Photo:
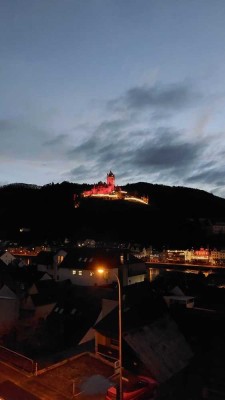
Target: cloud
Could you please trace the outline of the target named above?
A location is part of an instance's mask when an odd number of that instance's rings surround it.
[[[204,104],[204,96],[193,89],[192,85],[186,82],[164,85],[156,81],[152,86],[146,85],[132,87],[113,100],[105,102],[106,108],[101,103],[102,109],[95,113],[90,113],[66,117],[57,112],[51,113],[34,110],[21,117],[0,120],[0,152],[2,172],[1,181],[8,180],[8,164],[13,161],[19,165],[30,165],[29,176],[37,176],[36,170],[46,171],[46,178],[52,181],[62,177],[62,179],[91,184],[105,179],[106,173],[111,169],[116,175],[118,184],[122,185],[129,182],[142,181],[155,183],[184,185],[195,184],[206,186],[223,187],[223,169],[216,166],[223,163],[224,155],[223,132],[215,129],[210,129],[217,114],[216,109]]]
[[[136,151],[132,158],[132,162],[137,165],[141,167],[148,167],[164,169],[173,168],[187,167],[197,159],[200,149],[202,152],[202,145],[199,143],[189,143],[181,140],[177,131],[172,132],[167,129],[164,131],[157,131],[158,134],[155,139],[147,141],[140,147],[136,149]]]
[[[70,155],[79,162],[79,167],[71,170],[68,174],[77,178],[80,172],[88,174],[88,167],[91,173],[97,180],[102,179],[102,172],[111,169],[115,171],[119,171],[119,178],[132,176],[133,180],[137,177],[143,177],[143,181],[148,176],[156,175],[162,179],[169,174],[171,178],[181,179],[182,175],[187,176],[197,163],[199,155],[202,153],[206,145],[202,141],[189,142],[183,138],[183,132],[167,127],[155,129],[132,130],[129,125],[115,124],[116,130],[111,129],[114,125],[113,121],[106,121],[96,128],[92,136],[82,144],[74,148],[70,151]],[[108,134],[102,132],[102,126],[110,127]],[[120,132],[120,126],[122,127]]]
[[[109,107],[113,107],[115,109],[125,108],[128,110],[134,110],[138,111],[148,109],[163,109],[164,111],[169,110],[181,109],[192,105],[200,98],[200,94],[192,90],[191,84],[182,83],[176,84],[164,85],[160,83],[156,83],[155,85],[150,87],[144,86],[134,87],[130,89],[122,96],[110,101],[108,104]]]
[[[218,166],[220,167],[212,168],[206,168],[204,171],[200,170],[185,180],[189,183],[197,183],[202,182],[210,185],[212,184],[218,186],[224,186],[225,167]]]

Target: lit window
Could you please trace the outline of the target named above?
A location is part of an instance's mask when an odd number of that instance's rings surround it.
[[[75,270],[73,270],[72,273],[74,275],[76,275],[77,271]]]
[[[90,276],[93,276],[94,274],[94,272],[90,272]]]
[[[71,311],[71,315],[74,315],[77,310],[75,309],[77,308],[73,308]]]
[[[80,257],[78,261],[82,261],[82,257]]]
[[[78,271],[78,275],[82,276],[80,275],[82,275],[82,271]]]
[[[59,255],[58,258],[58,264],[62,262],[64,258],[64,256],[63,255]]]
[[[84,260],[85,263],[87,260],[87,256]]]

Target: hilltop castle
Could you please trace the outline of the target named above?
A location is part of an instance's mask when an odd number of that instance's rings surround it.
[[[84,197],[96,195],[107,195],[112,194],[115,190],[116,189],[115,184],[115,175],[110,171],[107,175],[107,183],[100,182],[96,185],[90,190],[83,192],[83,195]],[[117,190],[119,189],[118,187]]]
[[[87,191],[84,191],[82,194],[83,197],[91,197],[104,198],[110,200],[125,200],[139,202],[144,204],[148,204],[149,202],[148,198],[146,197],[138,197],[130,195],[125,191],[122,191],[121,188],[115,185],[115,175],[114,175],[111,170],[107,175],[106,183],[104,182],[99,182],[98,184],[94,185],[92,189]]]

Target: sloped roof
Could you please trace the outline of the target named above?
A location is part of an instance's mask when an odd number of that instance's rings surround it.
[[[55,256],[56,252],[50,251],[40,251],[36,257],[35,258],[35,263],[38,264],[45,265],[49,265],[53,264],[53,257]]]
[[[36,293],[38,294],[31,295],[32,300],[35,307],[51,304],[53,304],[57,302],[57,300],[56,295],[49,294],[45,293]]]
[[[97,299],[97,298],[90,295],[85,297],[86,296],[78,296],[68,295],[66,299],[62,302],[58,302],[51,313],[48,317],[48,322],[52,327],[53,325],[58,332],[59,328],[63,326],[64,337],[65,336],[67,344],[70,342],[71,344],[76,345],[79,343],[89,330],[95,323],[101,311],[101,298]]]
[[[5,266],[5,267],[0,269],[0,286],[1,288],[4,284],[5,285],[9,288],[14,292],[16,291],[16,281],[12,275],[11,273],[11,269],[9,266],[9,268]]]
[[[42,281],[46,281],[53,280],[52,275],[51,277],[48,273],[44,273],[44,274],[41,278],[40,280]]]
[[[34,305],[42,305],[46,302],[47,305],[48,301],[55,302],[65,295],[65,291],[70,287],[70,281],[68,280],[63,281],[45,280],[39,280],[39,281],[35,283],[35,285],[38,291],[38,293],[31,295],[34,303],[36,304]]]
[[[15,293],[10,289],[9,288],[9,287],[5,285],[4,284],[0,290],[0,299],[8,299],[12,300],[13,299],[17,299],[17,297]]]
[[[166,313],[168,309],[163,299],[152,292],[148,282],[143,282],[132,285],[123,288],[122,320],[123,333],[128,332],[131,330],[139,328],[157,319]],[[118,336],[118,306],[104,318],[95,325],[95,329],[106,336],[117,338]]]
[[[180,332],[176,323],[171,317],[164,301],[162,297],[158,297],[151,289],[151,285],[147,282],[129,286],[123,290],[123,298],[124,298],[122,310],[122,329],[123,339],[136,355],[142,363],[155,378],[160,382],[164,382],[187,365],[192,355],[190,348],[181,332]],[[97,331],[106,336],[112,338],[118,338],[118,307],[113,310],[103,319],[94,326]]]
[[[128,344],[136,353],[142,362],[159,382],[164,382],[169,379],[174,375],[187,366],[193,354],[184,337],[179,330],[177,325],[173,319],[167,314],[150,324],[126,333],[123,337]]]
[[[26,285],[31,285],[35,282],[41,279],[45,273],[46,272],[41,271],[37,271],[35,267],[31,266],[26,267],[26,266],[21,268],[17,266],[13,269],[10,269],[9,271],[10,275],[14,281],[18,282],[22,282],[28,284]]]
[[[100,248],[93,248],[84,247],[80,248],[75,248],[70,250],[62,262],[59,266],[59,268],[74,268],[74,267],[82,269],[95,269],[100,266],[107,265],[107,268],[116,268],[123,264],[133,264],[144,263],[135,257],[127,250],[116,249]],[[122,263],[121,256],[123,256],[123,261]]]

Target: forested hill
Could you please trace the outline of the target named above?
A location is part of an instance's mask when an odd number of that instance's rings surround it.
[[[80,194],[92,185],[64,182],[60,184],[51,184],[39,187],[34,185],[20,184],[13,184],[0,187],[0,239],[20,240],[24,236],[28,240],[62,239],[66,237],[75,239],[84,238],[90,238],[102,240],[115,240],[140,241],[160,246],[165,245],[178,247],[215,244],[215,238],[210,236],[208,228],[211,221],[225,221],[225,199],[213,195],[201,190],[182,187],[173,187],[142,182],[126,185],[121,189],[140,196],[144,195],[149,197],[149,206],[126,202],[122,200],[114,201],[87,199],[80,198]],[[76,194],[80,207],[74,208],[74,194]],[[224,237],[217,237],[216,241],[223,245]],[[29,229],[26,235],[20,232],[21,227]]]

